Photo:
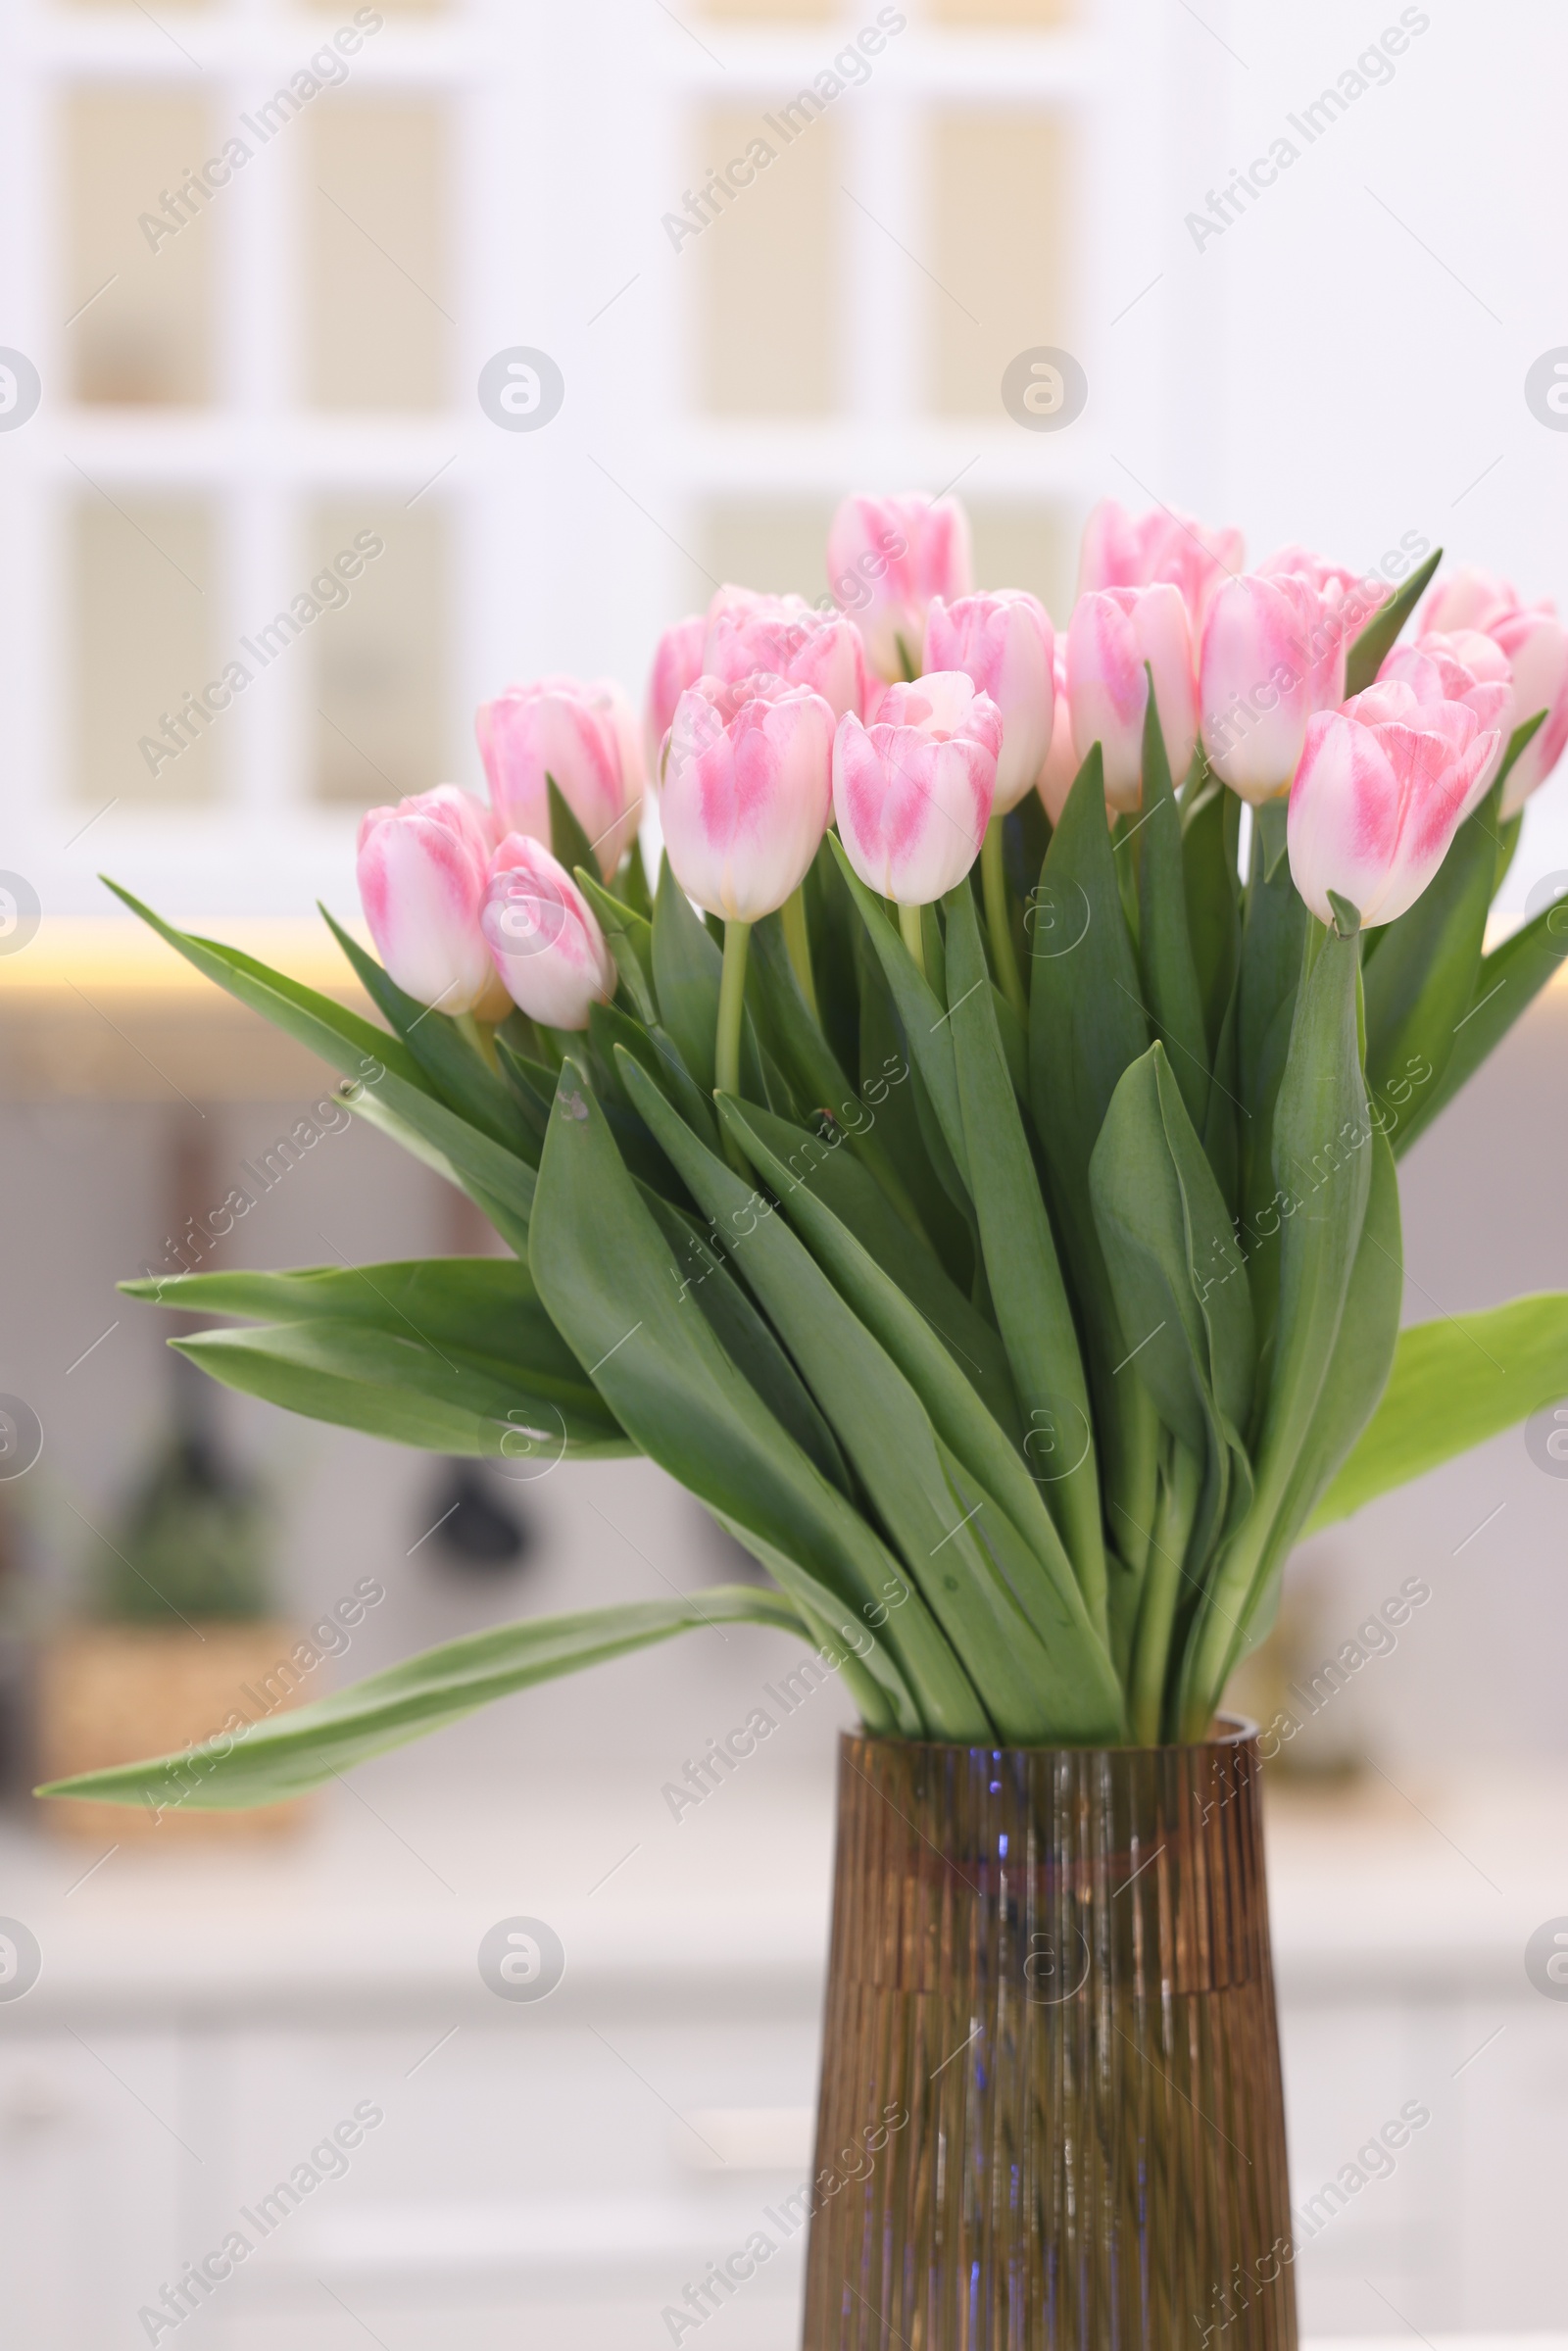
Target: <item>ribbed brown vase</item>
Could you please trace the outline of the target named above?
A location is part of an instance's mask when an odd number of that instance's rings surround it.
[[[1147,1749],[980,1749],[854,1736],[842,1739],[836,1886],[806,2303],[805,2351],[1293,2351],[1297,2341],[1282,2099],[1252,1726],[1224,1721],[1209,1744]]]

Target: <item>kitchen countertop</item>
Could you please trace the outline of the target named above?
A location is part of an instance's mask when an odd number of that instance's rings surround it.
[[[0,1828],[0,1908],[29,1925],[44,1950],[43,1972],[26,2004],[38,2021],[83,2004],[123,2010],[352,1998],[395,2001],[472,1985],[477,1937],[501,1915],[548,1918],[570,1952],[569,1976],[585,1989],[634,1972],[652,1996],[662,1982],[756,1987],[766,1980],[814,1999],[826,1947],[833,1798],[825,1780],[797,1774],[734,1785],[677,1824],[661,1800],[652,1769],[534,1781],[514,1805],[416,1770],[400,1756],[321,1794],[298,1835],[244,1848],[129,1844],[97,1852],[13,1818]],[[1568,1769],[1534,1763],[1447,1778],[1398,1767],[1329,1794],[1282,1785],[1269,1791],[1267,1831],[1275,1957],[1283,1993],[1332,1997],[1336,1987],[1521,1994],[1523,1944],[1543,1920],[1568,1911]]]

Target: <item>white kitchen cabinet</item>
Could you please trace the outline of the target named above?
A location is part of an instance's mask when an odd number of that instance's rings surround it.
[[[660,2314],[711,2263],[762,2228],[778,2251],[702,2330],[700,2351],[795,2351],[805,2233],[778,2216],[808,2173],[828,1892],[830,1803],[820,1785],[767,1794],[759,1784],[696,1829],[668,1830],[642,1881],[631,1866],[589,1894],[617,1842],[588,1791],[536,1793],[526,1869],[512,1827],[464,1812],[455,1837],[437,1788],[422,1819],[410,1792],[376,1791],[379,1819],[334,1796],[309,1837],[263,1860],[119,1855],[68,1897],[75,1859],[19,1835],[0,1838],[7,1909],[35,1927],[45,1971],[25,1999],[0,2004],[0,2244],[8,2344],[29,2351],[127,2351],[150,2338],[136,2312],[237,2227],[255,2238],[249,2256],[165,2342],[186,2351],[437,2350],[658,2351],[671,2339]],[[1354,1815],[1279,1812],[1269,1832],[1304,2332],[1343,2341],[1562,2327],[1561,2199],[1568,2169],[1568,2005],[1540,1997],[1521,1965],[1527,1932],[1565,1904],[1549,1877],[1568,1790],[1516,1845],[1546,1858],[1539,1874],[1492,1847],[1475,1804],[1462,1836],[1489,1875],[1469,1882],[1441,1837]],[[568,1953],[564,1980],[540,2002],[499,2001],[479,1980],[476,1948],[495,1920],[523,1911],[553,1921]],[[1323,2198],[1387,2124],[1414,2104],[1428,2112],[1381,2176]],[[280,2202],[264,2237],[254,2216],[318,2149],[318,2182]],[[380,2114],[338,2162],[327,2142],[355,2112]],[[444,1884],[421,1885],[403,1842],[439,1859]]]

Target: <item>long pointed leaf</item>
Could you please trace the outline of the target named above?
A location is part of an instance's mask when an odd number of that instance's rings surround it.
[[[230,947],[176,930],[128,893],[110,882],[116,895],[205,975],[326,1059],[360,1087],[350,1105],[360,1109],[368,1092],[387,1112],[438,1152],[465,1189],[502,1203],[515,1224],[525,1228],[532,1205],[534,1179],[532,1167],[437,1100],[423,1071],[402,1042],[321,996]]]
[[[458,1025],[440,1010],[407,995],[322,906],[319,910],[366,991],[416,1058],[444,1102],[474,1126],[536,1166],[539,1137],[505,1085],[483,1062]]]
[[[670,1033],[688,1069],[704,1095],[711,1095],[714,1079],[714,1052],[723,955],[681,890],[666,856],[662,860],[656,891],[652,932],[652,967],[662,1020]]]
[[[623,1455],[637,1449],[602,1411],[586,1420],[505,1365],[450,1345],[438,1349],[417,1338],[347,1319],[315,1318],[256,1328],[220,1329],[170,1342],[172,1347],[224,1385],[314,1419],[348,1427],[398,1444],[454,1454],[539,1461]]]
[[[1470,1005],[1455,1026],[1451,1051],[1441,1078],[1410,1102],[1404,1124],[1396,1133],[1396,1143],[1407,1150],[1456,1095],[1568,958],[1568,902],[1558,901],[1546,906],[1481,962]]]
[[[1316,1532],[1568,1396],[1568,1293],[1544,1293],[1519,1298],[1497,1307],[1412,1326],[1398,1333],[1391,1375],[1379,1405],[1312,1515],[1307,1532]]]
[[[1347,663],[1346,695],[1350,697],[1370,686],[1440,563],[1444,550],[1437,548],[1385,604],[1381,605],[1349,648]]]
[[[1185,1736],[1201,1736],[1220,1688],[1237,1626],[1246,1619],[1276,1522],[1283,1513],[1330,1371],[1364,1224],[1371,1174],[1367,1147],[1375,1138],[1361,1069],[1359,1032],[1359,938],[1328,932],[1298,994],[1289,1054],[1274,1112],[1274,1166],[1282,1222],[1277,1334],[1262,1423],[1255,1449],[1256,1491],[1251,1515],[1220,1560],[1193,1629],[1186,1673],[1189,1695]]]
[[[1091,1432],[1089,1390],[1055,1244],[996,1021],[973,895],[966,880],[948,896],[949,991],[958,1085],[980,1238],[994,1303],[1022,1410],[1032,1433]],[[1047,1505],[1064,1541],[1095,1625],[1106,1637],[1106,1577],[1097,1458],[1092,1441],[1071,1447],[1072,1466],[1044,1489]]]
[[[1028,1742],[1058,1733],[1089,1736],[1088,1722],[1099,1721],[1074,1645],[1071,1617],[1054,1592],[1055,1637],[1047,1645],[1007,1577],[1012,1552],[1026,1548],[988,1492],[955,1505],[954,1478],[919,1396],[784,1221],[774,1212],[758,1213],[758,1196],[721,1160],[679,1132],[639,1072],[627,1071],[651,1123],[711,1219],[729,1233],[742,1273],[803,1370],[905,1563],[907,1577],[976,1685],[984,1680],[987,1706],[1003,1738]],[[721,1116],[745,1117],[740,1106],[720,1096]],[[905,1639],[919,1621],[901,1600]]]
[[[745,1115],[747,1129],[768,1151],[779,1173],[766,1175],[789,1206],[795,1196],[789,1185],[808,1185],[917,1310],[1010,1440],[1021,1451],[1025,1436],[1005,1350],[997,1332],[948,1275],[933,1252],[913,1236],[862,1165],[850,1159],[846,1149],[748,1104]]]
[[[1196,1131],[1203,1131],[1210,1084],[1210,1060],[1201,995],[1190,930],[1183,838],[1151,674],[1145,722],[1143,757],[1143,809],[1137,837],[1140,920],[1139,956],[1144,999],[1152,1024],[1162,1041]]]
[[[1007,1576],[1035,1625],[1049,1641],[1066,1633],[1085,1661],[1085,1681],[1109,1721],[1119,1712],[1119,1695],[1102,1640],[1093,1623],[1064,1548],[1028,1469],[920,1313],[815,1192],[809,1174],[802,1178],[767,1146],[751,1106],[720,1099],[723,1119],[846,1301],[913,1389],[942,1445],[950,1479],[960,1488],[970,1478],[973,1499],[996,1501],[980,1515],[982,1535],[1004,1513],[1017,1537],[1022,1557],[1009,1542],[1004,1547]]]
[[[1047,1164],[1052,1218],[1084,1324],[1109,1533],[1136,1585],[1151,1538],[1157,1480],[1158,1423],[1135,1369],[1124,1375],[1119,1368],[1142,1333],[1123,1333],[1092,1211],[1089,1184],[1090,1158],[1122,1071],[1149,1049],[1149,1029],[1120,895],[1104,803],[1102,756],[1097,743],[1080,768],[1048,852],[1033,906],[1030,1015],[1031,1098]],[[1136,1600],[1136,1589],[1117,1594],[1118,1605]]]
[[[860,1652],[844,1669],[866,1720],[883,1728],[963,1737],[985,1718],[976,1698],[950,1713],[908,1665],[893,1621],[879,1633],[868,1628],[897,1564],[866,1523],[777,1423],[725,1352],[699,1308],[679,1300],[669,1275],[669,1249],[619,1157],[603,1112],[574,1062],[565,1060],[543,1159],[530,1245],[530,1269],[546,1308],[621,1425],[646,1452],[735,1528],[755,1530],[791,1595]]]
[[[124,1295],[186,1311],[238,1315],[269,1323],[346,1322],[403,1341],[414,1339],[441,1352],[467,1351],[612,1437],[620,1433],[545,1310],[525,1262],[510,1257],[442,1257],[353,1266],[319,1266],[281,1272],[227,1271],[126,1282],[119,1286]]]
[[[645,1189],[643,1199],[675,1254],[672,1276],[678,1277],[677,1298],[694,1298],[727,1353],[780,1424],[826,1478],[853,1502],[853,1482],[834,1434],[786,1353],[747,1293],[704,1236],[697,1220]]]
[[[42,1786],[37,1794],[148,1806],[154,1811],[245,1809],[296,1796],[356,1765],[457,1721],[500,1697],[688,1632],[729,1623],[755,1623],[805,1635],[802,1617],[783,1596],[757,1587],[706,1587],[698,1598],[637,1602],[495,1628],[440,1645],[314,1703],[250,1720],[238,1707],[205,1741],[177,1753],[91,1772]]]
[[[1369,1090],[1377,1100],[1390,1085],[1409,1087],[1419,1074],[1422,1086],[1441,1080],[1456,1041],[1459,1022],[1472,1004],[1494,875],[1499,788],[1494,785],[1484,804],[1461,825],[1436,877],[1405,913],[1384,929],[1365,975],[1366,1065]],[[1396,1105],[1389,1103],[1390,1137],[1397,1151],[1403,1122]]]
[[[918,968],[879,900],[857,875],[835,835],[828,835],[829,844],[863,922],[892,998],[912,1056],[925,1084],[945,1142],[960,1180],[966,1183],[965,1148],[952,1039],[945,1003]]]

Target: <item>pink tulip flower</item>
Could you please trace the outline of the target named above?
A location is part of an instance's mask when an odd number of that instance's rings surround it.
[[[940,671],[890,687],[869,729],[850,713],[840,721],[832,749],[833,804],[843,847],[866,886],[907,907],[934,903],[965,876],[979,854],[991,813],[1004,723],[996,704],[959,671]]]
[[[1510,714],[1514,699],[1510,663],[1493,639],[1475,630],[1448,632],[1428,631],[1411,644],[1396,644],[1379,670],[1379,681],[1399,680],[1410,686],[1423,706],[1446,702],[1462,704],[1473,711],[1481,728],[1497,733],[1497,755],[1476,790],[1477,802],[1490,788],[1512,728]]]
[[[589,840],[606,879],[613,875],[636,831],[644,786],[644,769],[637,724],[620,689],[609,680],[589,684],[565,677],[550,677],[507,691],[479,708],[474,725],[500,829],[548,841],[550,832],[547,775],[554,781]]]
[[[929,605],[935,595],[951,602],[968,595],[972,586],[972,563],[968,522],[962,507],[951,497],[930,501],[916,495],[878,499],[859,495],[844,500],[834,516],[827,543],[827,577],[835,604],[850,615],[860,633],[871,669],[887,680],[903,680],[918,664]]]
[[[587,1028],[591,1004],[610,1001],[616,983],[615,968],[598,921],[571,875],[538,840],[512,833],[501,842],[492,860],[481,916],[482,931],[494,970],[510,1001],[532,1018],[554,1028],[574,1031]]]
[[[758,597],[740,605],[737,591],[721,589],[710,612],[702,662],[702,672],[732,682],[757,673],[773,674],[815,691],[827,702],[836,719],[849,710],[863,714],[867,686],[864,652],[858,628],[841,613],[820,613],[799,596]]]
[[[643,747],[649,775],[658,785],[663,747],[679,697],[703,672],[709,617],[699,612],[673,624],[662,633],[657,646],[645,699]]]
[[[1392,922],[1409,908],[1435,876],[1464,816],[1484,791],[1501,746],[1499,732],[1482,728],[1474,710],[1461,701],[1422,701],[1411,683],[1396,678],[1378,682],[1337,710],[1315,712],[1306,725],[1304,749],[1291,790],[1287,833],[1292,877],[1306,906],[1322,922],[1331,920],[1330,889],[1356,906],[1365,928]]]
[[[672,719],[660,810],[665,850],[675,879],[694,902],[728,921],[751,923],[783,906],[808,869],[828,826],[834,713],[821,695],[775,676],[754,675],[736,683],[706,676],[681,697]]]
[[[1213,530],[1173,511],[1156,509],[1135,518],[1109,499],[1102,501],[1090,514],[1081,547],[1078,594],[1163,583],[1175,586],[1184,596],[1196,640],[1210,602],[1225,578],[1240,572],[1245,556],[1241,532],[1228,528]]]
[[[922,667],[929,672],[961,671],[998,706],[1003,721],[1003,742],[997,764],[993,812],[1004,813],[1017,806],[1037,783],[1052,742],[1054,706],[1054,631],[1045,609],[1034,596],[1022,590],[966,596],[951,605],[934,597],[927,617]]]
[[[1187,771],[1199,731],[1193,647],[1187,606],[1175,585],[1165,582],[1144,587],[1115,587],[1084,594],[1074,609],[1067,635],[1066,681],[1071,710],[1074,748],[1080,763],[1097,740],[1102,745],[1106,804],[1119,813],[1137,809],[1141,797],[1144,724],[1148,698],[1147,662],[1153,676],[1156,706],[1173,782],[1179,784]]]
[[[472,1011],[489,1020],[503,1017],[509,1004],[495,977],[479,923],[494,834],[489,810],[453,784],[444,784],[429,792],[404,799],[396,808],[371,808],[362,818],[358,839],[357,873],[362,905],[380,959],[395,983],[416,1001],[453,1016]]]
[[[1548,714],[1512,768],[1504,786],[1502,816],[1511,817],[1555,768],[1568,742],[1568,633],[1549,599],[1525,607],[1512,585],[1481,570],[1465,566],[1434,588],[1422,614],[1423,626],[1441,631],[1473,630],[1488,635],[1510,661],[1514,691],[1506,725],[1507,734],[1542,710]]]
[[[1336,707],[1343,698],[1348,635],[1328,596],[1298,573],[1265,577],[1253,574],[1226,583],[1213,598],[1203,631],[1199,663],[1202,737],[1209,763],[1220,778],[1248,802],[1257,806],[1287,792],[1300,759],[1307,723],[1315,712]]]
[[[1296,576],[1305,580],[1340,613],[1347,635],[1347,648],[1394,590],[1388,581],[1375,574],[1359,574],[1297,543],[1284,545],[1255,568],[1266,577]]]
[[[1038,780],[1038,789],[1053,826],[1058,823],[1081,763],[1075,748],[1072,717],[1066,684],[1066,639],[1059,635],[1054,640],[1053,663],[1054,691],[1054,711],[1051,744]]]

